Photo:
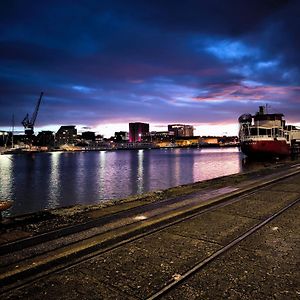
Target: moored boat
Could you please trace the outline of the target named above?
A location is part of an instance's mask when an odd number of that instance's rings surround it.
[[[287,125],[283,114],[280,113],[272,114],[266,112],[266,107],[260,106],[258,112],[254,115],[248,114],[244,114],[239,117],[239,121],[240,127],[239,136],[241,149],[244,154],[248,156],[265,157],[278,156],[280,157],[290,155],[293,151],[293,149],[299,149],[300,143],[300,129],[295,126]]]

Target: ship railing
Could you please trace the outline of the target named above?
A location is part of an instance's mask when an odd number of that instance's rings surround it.
[[[245,136],[241,136],[240,139],[241,141],[258,140],[264,139],[265,140],[274,140],[275,138],[279,140],[281,139],[285,139],[286,138],[282,136],[278,136],[262,135],[249,135]]]

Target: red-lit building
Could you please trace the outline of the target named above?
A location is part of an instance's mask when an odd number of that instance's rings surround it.
[[[141,142],[144,135],[148,135],[149,133],[149,124],[145,123],[137,122],[133,123],[129,123],[129,142]]]

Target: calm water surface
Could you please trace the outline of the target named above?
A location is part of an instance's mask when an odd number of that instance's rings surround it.
[[[228,148],[224,149],[169,149],[95,152],[68,153],[64,152],[42,153],[30,155],[0,155],[0,199],[10,199],[16,201],[9,214],[13,215],[26,213],[40,210],[77,204],[92,204],[114,198],[120,198],[149,191],[163,189],[175,186],[241,172],[244,167],[242,163],[243,156],[237,148]]]

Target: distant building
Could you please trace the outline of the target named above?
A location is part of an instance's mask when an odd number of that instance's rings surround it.
[[[192,125],[176,124],[170,124],[172,125],[168,125],[168,131],[173,133],[175,137],[190,137],[194,135],[194,129]]]
[[[35,144],[38,146],[54,146],[54,140],[55,142],[54,133],[51,131],[42,131],[40,132],[39,132],[36,138],[36,140]]]
[[[137,123],[129,123],[129,142],[142,142],[142,137],[148,134],[149,134],[149,124],[145,123],[135,122]]]
[[[4,146],[9,144],[7,143],[11,143],[11,139],[12,133],[10,132],[4,131],[0,131],[0,146]]]
[[[102,142],[104,137],[103,136],[103,135],[98,134],[97,136],[96,134],[95,141],[98,142]]]
[[[198,136],[188,136],[186,137],[177,137],[175,140],[175,145],[179,147],[195,147],[199,146],[200,137]]]
[[[22,134],[20,135],[14,135],[14,142],[15,146],[16,144],[21,146],[23,147],[25,145],[31,145],[31,146],[35,144],[36,140],[36,136],[34,135],[30,135]]]
[[[200,139],[200,144],[203,145],[218,145],[219,143],[219,137],[215,136],[202,136]]]
[[[171,134],[167,131],[152,131],[148,134],[143,136],[143,141],[146,142],[153,143],[157,145],[169,145],[169,144],[174,142],[174,135],[172,132]]]
[[[74,125],[71,125],[67,126],[61,126],[59,130],[57,132],[55,136],[55,141],[57,146],[63,145],[66,144],[73,145],[76,143],[77,135],[77,130]]]
[[[171,134],[167,131],[151,131],[151,132],[143,137],[143,142],[151,143],[155,146],[160,147],[169,147],[174,146],[174,140],[175,142],[174,134]]]
[[[91,141],[95,141],[95,132],[87,131],[86,132],[82,132],[82,139],[85,140]]]
[[[222,136],[224,137],[220,137],[218,141],[219,143],[219,145],[224,146],[237,146],[239,142],[239,138],[236,136]]]
[[[129,138],[128,132],[122,131],[118,131],[120,132],[115,132],[115,136],[114,134],[115,140],[117,142],[126,142],[130,139]]]

